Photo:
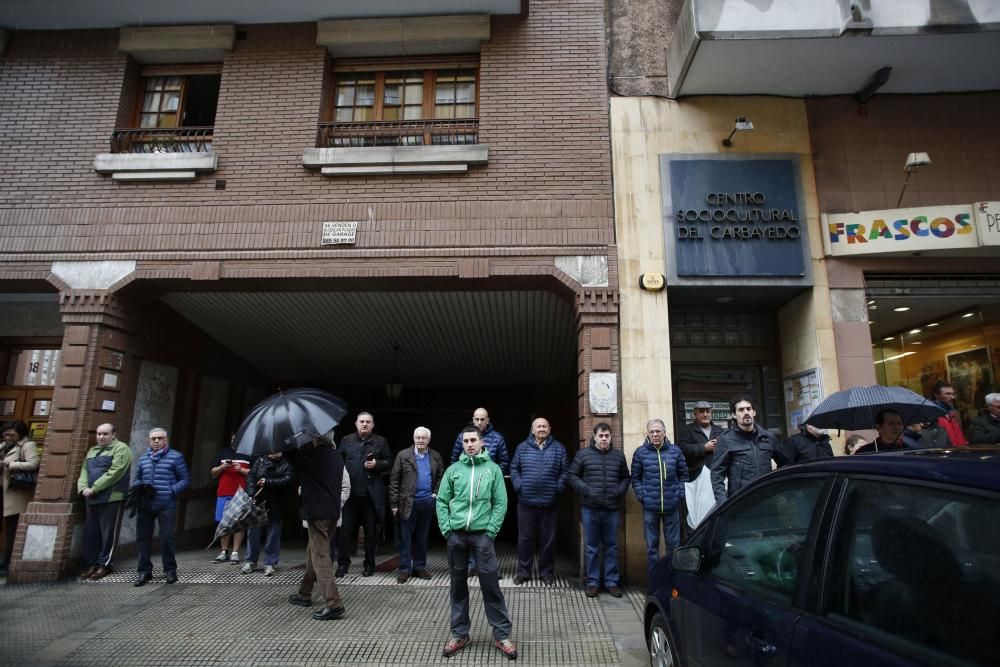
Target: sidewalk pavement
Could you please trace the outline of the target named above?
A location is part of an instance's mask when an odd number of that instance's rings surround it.
[[[266,579],[261,570],[244,576],[238,564],[211,564],[215,551],[189,551],[178,553],[178,584],[166,585],[154,554],[154,579],[144,587],[134,588],[135,559],[120,561],[114,573],[97,582],[69,580],[52,584],[0,585],[0,614],[4,629],[0,647],[0,664],[42,666],[128,665],[157,666],[234,665],[245,666],[298,665],[501,665],[509,662],[493,645],[476,579],[470,579],[473,642],[450,660],[440,654],[448,637],[449,586],[445,551],[437,550],[428,557],[432,580],[413,579],[397,585],[395,571],[361,577],[361,559],[354,558],[350,572],[338,582],[347,612],[343,620],[313,621],[310,614],[322,605],[316,590],[313,607],[305,609],[287,604],[304,571],[304,545],[294,544],[284,548],[277,575]],[[629,590],[618,600],[602,592],[596,600],[584,596],[570,563],[558,563],[555,587],[546,587],[537,582],[513,585],[513,546],[499,546],[503,590],[514,626],[512,638],[518,645],[517,665],[649,665],[640,617],[645,595],[640,589]],[[386,553],[379,562],[391,560]]]

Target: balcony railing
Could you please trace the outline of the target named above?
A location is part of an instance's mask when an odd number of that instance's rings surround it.
[[[478,144],[478,119],[470,119],[352,122],[343,122],[321,123],[318,128],[317,147],[326,148],[387,146],[452,145]]]
[[[111,153],[191,153],[210,152],[214,127],[181,127],[179,128],[135,128],[115,130],[111,138]]]

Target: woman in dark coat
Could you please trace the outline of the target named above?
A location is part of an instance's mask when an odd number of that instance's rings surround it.
[[[262,539],[264,543],[264,574],[269,577],[274,575],[279,560],[284,502],[294,478],[293,468],[281,452],[273,452],[254,459],[247,477],[247,493],[252,496],[256,494],[256,503],[262,503],[267,511],[268,523],[264,526],[252,528],[249,532],[247,557],[242,569],[243,574],[249,574],[256,568]]]

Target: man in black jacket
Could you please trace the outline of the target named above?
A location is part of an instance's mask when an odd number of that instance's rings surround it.
[[[777,439],[772,433],[755,422],[756,410],[750,397],[741,395],[730,400],[731,419],[735,422],[735,427],[725,431],[720,437],[710,468],[713,490],[718,504],[722,503],[741,489],[772,470],[772,460],[781,467],[787,459]]]
[[[374,422],[373,416],[367,412],[359,412],[356,421],[356,433],[344,436],[339,447],[351,485],[351,495],[344,507],[343,520],[340,532],[337,577],[342,577],[347,574],[350,565],[358,523],[363,520],[364,532],[364,561],[362,577],[373,576],[375,568],[376,527],[384,518],[386,489],[383,475],[389,472],[391,465],[391,451],[385,438],[373,432]]]
[[[345,613],[335,579],[331,557],[329,534],[335,530],[340,515],[342,498],[342,479],[345,472],[343,459],[330,441],[317,435],[311,442],[300,449],[289,451],[289,460],[296,468],[300,480],[301,496],[301,514],[308,527],[308,542],[306,558],[306,569],[297,592],[288,597],[289,604],[306,607],[312,604],[311,596],[314,585],[318,581],[324,594],[325,606],[311,616],[316,620],[334,620],[342,617]]]
[[[611,428],[606,422],[595,424],[590,446],[577,452],[568,472],[568,481],[581,498],[581,515],[585,539],[585,568],[586,574],[585,591],[587,596],[593,598],[597,596],[601,577],[600,562],[603,557],[603,574],[605,589],[614,597],[621,597],[622,593],[619,585],[618,550],[617,540],[622,499],[629,486],[629,472],[624,454],[619,450],[613,448]]]
[[[830,458],[834,456],[829,435],[824,430],[802,423],[800,427],[800,432],[787,440],[784,445],[784,452],[787,459],[786,464],[800,463],[825,458]]]
[[[680,518],[682,535],[686,536],[689,530],[689,505],[699,499],[694,486],[699,476],[711,463],[719,436],[724,430],[712,421],[712,405],[708,401],[698,400],[693,407],[694,421],[683,426],[677,432],[677,444],[684,454],[689,473],[690,481],[686,483],[685,502],[680,505]],[[697,510],[690,510],[697,516]]]

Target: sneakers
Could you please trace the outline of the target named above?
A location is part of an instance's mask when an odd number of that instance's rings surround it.
[[[271,565],[266,565],[264,571],[264,577],[271,577],[275,575],[276,570],[275,566]]]
[[[468,636],[460,638],[451,638],[446,644],[443,651],[443,655],[445,658],[449,658],[454,655],[468,644],[470,640]]]
[[[252,562],[248,561],[241,567],[241,572],[244,574],[249,574],[253,572],[256,568],[256,564]]]
[[[237,551],[233,551],[230,556],[229,561],[233,563],[239,563],[240,561],[239,554]]]
[[[619,586],[615,585],[607,586],[607,592],[612,596],[616,598],[621,598],[623,594]]]
[[[229,558],[228,552],[222,549],[212,562],[217,563],[227,562]]]
[[[515,644],[509,639],[502,640],[494,640],[494,646],[504,654],[508,659],[513,660],[517,658],[517,650]]]
[[[597,586],[589,585],[585,589],[585,593],[587,597],[592,598],[596,598],[598,594]]]

